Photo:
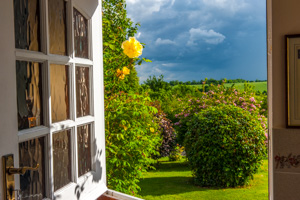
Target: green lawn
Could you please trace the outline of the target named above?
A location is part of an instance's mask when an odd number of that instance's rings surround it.
[[[214,188],[203,188],[193,185],[191,171],[189,170],[187,162],[183,160],[179,162],[170,162],[164,161],[158,166],[156,171],[150,171],[145,174],[145,178],[141,180],[139,184],[141,188],[140,194],[142,199],[151,200],[241,200],[239,199],[248,200],[268,200],[268,161],[264,159],[264,164],[251,182],[249,186],[238,188],[230,188],[226,189]]]
[[[267,82],[250,82],[249,84],[254,86],[254,90],[257,91],[264,92],[262,91],[267,91]],[[244,83],[235,83],[235,88],[238,90],[243,90],[244,88]],[[226,88],[227,87],[231,87],[232,85],[232,83],[225,83]],[[196,87],[202,88],[202,85],[193,85]]]

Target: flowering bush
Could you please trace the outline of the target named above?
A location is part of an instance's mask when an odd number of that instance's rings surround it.
[[[173,125],[170,119],[167,118],[165,113],[161,110],[161,107],[158,101],[156,101],[151,104],[158,109],[158,113],[155,115],[157,119],[159,126],[159,130],[161,133],[162,142],[159,147],[159,151],[160,155],[156,157],[165,157],[170,156],[171,153],[175,151],[176,145],[176,137],[175,130],[173,127]]]
[[[113,96],[110,101],[106,101],[105,108],[105,121],[106,143],[106,163],[107,171],[108,187],[118,191],[127,193],[132,195],[136,194],[139,188],[137,184],[139,179],[153,161],[152,157],[159,154],[157,148],[161,143],[161,137],[158,123],[154,117],[157,111],[157,109],[150,105],[150,98],[139,95],[131,95],[122,92]]]
[[[242,186],[248,183],[261,164],[262,159],[266,155],[265,134],[265,130],[257,116],[246,110],[234,105],[219,104],[202,110],[198,113],[193,115],[185,137],[184,144],[189,162],[193,172],[195,183],[201,186],[210,186],[229,187]],[[255,98],[250,98],[250,102],[254,102]]]
[[[139,89],[139,81],[135,67],[136,64],[140,64],[144,61],[149,62],[149,60],[142,58],[137,58],[142,54],[143,46],[133,37],[137,30],[139,24],[135,24],[127,17],[125,0],[103,0],[102,3],[103,10],[102,14],[103,40],[103,55],[105,95],[105,122],[107,182],[109,188],[132,195],[135,195],[139,188],[137,183],[142,174],[149,166],[152,161],[152,156],[158,154],[157,148],[161,143],[160,131],[158,133],[158,125],[155,117],[156,109],[151,106],[150,98],[146,95],[140,95],[137,93]]]
[[[216,106],[220,104],[232,105],[241,108],[258,117],[258,119],[264,129],[266,137],[267,135],[267,119],[264,115],[266,112],[266,110],[262,108],[261,104],[263,103],[262,97],[256,95],[252,90],[246,89],[245,91],[241,92],[237,90],[233,87],[227,88],[223,84],[216,86],[211,86],[209,91],[202,93],[202,97],[192,97],[188,99],[184,107],[175,115],[174,126],[177,131],[178,137],[178,142],[182,145],[185,135],[186,131],[191,124],[190,122],[192,117],[196,114],[203,110],[213,106]],[[183,102],[179,98],[178,101]],[[248,87],[246,84],[246,88]]]

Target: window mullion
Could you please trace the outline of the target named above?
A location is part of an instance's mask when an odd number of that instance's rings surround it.
[[[67,4],[67,38],[69,38],[67,43],[68,45],[68,53],[71,58],[73,58],[75,57],[74,44],[74,36],[73,13],[73,1],[69,1]]]

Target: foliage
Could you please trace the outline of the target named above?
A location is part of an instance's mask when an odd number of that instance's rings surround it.
[[[161,102],[165,99],[169,99],[171,96],[171,88],[170,84],[164,81],[163,78],[164,76],[162,75],[158,77],[157,78],[154,74],[153,76],[150,76],[145,82],[144,80],[144,84],[141,86],[144,92],[148,92],[150,96],[153,100],[160,100]]]
[[[184,142],[188,159],[192,169],[195,183],[201,186],[210,186],[231,187],[242,186],[248,183],[261,165],[261,161],[266,154],[265,135],[265,130],[259,120],[257,115],[253,115],[248,111],[233,105],[220,104],[203,110],[193,116],[188,126],[188,131]]]
[[[102,16],[103,40],[103,53],[104,75],[105,90],[107,95],[121,91],[127,92],[132,91],[137,91],[139,87],[139,80],[134,65],[143,61],[150,61],[143,58],[130,58],[123,53],[122,44],[127,38],[134,36],[138,29],[139,23],[135,24],[127,17],[126,6],[126,0],[102,0],[102,5],[103,9]],[[124,81],[120,81],[116,74],[118,69],[122,69],[125,66],[129,68],[130,72],[128,76],[124,77]]]
[[[171,86],[180,85],[178,84],[185,85],[201,85],[204,81],[205,80],[196,81],[197,80],[188,81],[184,82],[176,80],[173,80],[169,82]],[[217,85],[222,83],[225,79],[217,80],[210,78],[211,79],[206,79],[205,82],[210,85],[211,84]],[[235,83],[242,83],[249,82],[243,79],[227,79],[227,81],[226,82],[230,84]],[[256,79],[255,81],[248,81],[251,82],[266,82],[266,80],[260,80]]]
[[[139,188],[137,184],[143,173],[151,164],[153,155],[159,154],[157,149],[161,142],[157,121],[154,115],[157,111],[151,104],[151,100],[147,95],[138,95],[139,85],[139,81],[135,67],[136,64],[140,64],[144,61],[149,62],[146,58],[136,58],[141,55],[143,46],[136,40],[133,37],[137,31],[139,24],[135,24],[127,17],[125,0],[102,0],[102,4],[103,10],[102,14],[103,42],[103,53],[104,75],[105,92],[104,96],[105,100],[106,161],[107,171],[107,182],[109,188],[130,194],[135,195]]]
[[[156,101],[152,103],[153,106],[158,109],[158,113],[154,115],[157,119],[159,126],[159,130],[161,134],[162,142],[159,146],[159,156],[156,156],[156,158],[169,156],[174,150],[175,152],[176,144],[176,137],[175,130],[173,127],[173,125],[170,119],[167,118],[166,115],[161,108],[161,107],[158,101]]]
[[[107,169],[108,187],[123,192],[130,194],[135,194],[139,188],[137,184],[138,180],[150,165],[152,161],[151,157],[158,154],[157,148],[161,142],[160,136],[157,123],[153,117],[158,110],[150,105],[150,98],[139,95],[131,95],[122,92],[118,94],[115,94],[105,106],[105,111],[106,151],[106,163]]]
[[[171,152],[169,156],[169,160],[172,161],[178,161],[182,159],[182,155],[184,151],[184,147],[180,147],[177,143],[177,145],[174,151]]]
[[[220,104],[234,105],[248,111],[253,115],[256,115],[265,129],[265,133],[267,137],[267,120],[265,116],[267,111],[260,105],[264,103],[263,98],[266,96],[256,96],[254,92],[252,87],[247,84],[245,84],[244,92],[237,91],[233,86],[229,88],[225,87],[223,82],[223,84],[217,86],[211,85],[208,92],[202,93],[202,98],[193,97],[186,99],[178,99],[178,103],[180,103],[181,107],[174,116],[177,120],[175,121],[173,118],[176,131],[177,129],[177,139],[178,143],[182,145],[188,125],[190,121],[193,116],[201,111],[213,106],[216,106]]]

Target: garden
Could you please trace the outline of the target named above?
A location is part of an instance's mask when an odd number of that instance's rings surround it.
[[[125,0],[103,0],[103,52],[105,95],[105,119],[107,182],[108,188],[147,199],[221,199],[238,198],[249,194],[248,199],[255,199],[252,194],[261,194],[260,199],[268,196],[267,175],[267,98],[266,92],[255,90],[254,86],[247,82],[243,84],[243,88],[237,88],[232,81],[224,79],[215,84],[206,79],[196,87],[192,85],[180,84],[173,86],[164,80],[163,74],[159,77],[151,76],[141,86],[135,68],[144,62],[152,62],[148,59],[142,57],[142,52],[146,45],[136,40],[134,36],[137,32],[139,24],[135,24],[127,17]]]

